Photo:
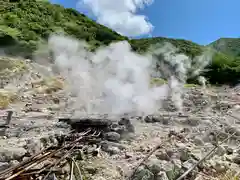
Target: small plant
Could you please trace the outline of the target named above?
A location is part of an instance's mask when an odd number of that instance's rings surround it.
[[[64,88],[64,82],[61,78],[57,77],[50,77],[52,78],[47,78],[40,81],[34,82],[33,85],[36,89],[37,93],[43,93],[50,94],[54,92],[56,92]]]
[[[161,78],[152,78],[150,84],[152,86],[160,86],[167,83],[167,81]]]
[[[227,171],[223,174],[218,177],[219,179],[220,180],[240,180],[239,174],[238,176],[237,173],[233,171],[229,170]]]
[[[17,100],[17,95],[15,93],[1,89],[0,92],[0,109],[4,109],[8,107],[10,103],[15,102],[13,101]]]

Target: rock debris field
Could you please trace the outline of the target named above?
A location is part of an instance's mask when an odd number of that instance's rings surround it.
[[[126,115],[119,117],[113,117],[106,115],[93,115],[78,117],[73,117],[74,108],[70,102],[75,98],[67,95],[62,85],[63,80],[59,78],[42,80],[46,77],[50,77],[47,72],[43,72],[40,65],[28,62],[30,70],[17,77],[10,79],[6,82],[2,83],[1,96],[6,98],[2,105],[9,103],[1,112],[0,145],[0,171],[16,165],[47,147],[59,144],[57,137],[72,133],[73,127],[76,123],[69,121],[76,119],[80,123],[79,127],[84,131],[84,124],[79,121],[84,120],[90,124],[99,123],[97,128],[101,131],[101,139],[91,144],[84,144],[73,152],[82,175],[78,177],[73,176],[72,179],[114,180],[175,180],[186,179],[205,180],[221,179],[228,180],[240,177],[240,88],[220,87],[192,87],[184,88],[183,99],[183,113],[179,113],[171,100],[166,100],[158,114],[141,117]],[[52,171],[46,179],[70,179],[71,173],[71,163],[65,163],[61,168],[61,173]],[[8,113],[7,109],[13,112],[9,125],[4,125]],[[43,168],[47,163],[36,164],[38,169]],[[10,102],[9,91],[14,98]],[[35,179],[44,179],[42,175]]]

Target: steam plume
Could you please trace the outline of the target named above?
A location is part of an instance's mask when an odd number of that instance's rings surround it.
[[[70,38],[55,35],[50,37],[49,42],[49,48],[53,51],[55,63],[62,75],[66,78],[69,85],[69,90],[76,98],[75,109],[88,114],[96,113],[101,114],[105,113],[110,114],[116,114],[133,113],[137,115],[155,114],[161,107],[163,100],[170,95],[180,111],[182,108],[182,102],[181,97],[182,91],[182,87],[186,80],[188,72],[194,72],[196,74],[201,71],[198,68],[202,67],[202,64],[191,69],[191,60],[185,55],[176,53],[176,48],[168,44],[162,46],[155,49],[151,54],[141,55],[132,52],[129,44],[125,41],[114,43],[106,47],[101,47],[94,53],[87,52],[87,44]],[[168,85],[164,84],[160,86],[150,86],[151,78],[152,74],[156,72],[156,67],[161,77],[168,80]],[[198,58],[203,59],[202,56]]]

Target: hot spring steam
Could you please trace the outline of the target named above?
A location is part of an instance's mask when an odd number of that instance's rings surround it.
[[[131,51],[131,47],[126,41],[114,43],[106,47],[101,47],[94,53],[87,51],[87,44],[70,38],[59,36],[51,36],[49,40],[49,49],[53,52],[55,64],[58,68],[61,75],[65,77],[69,85],[69,91],[77,98],[74,107],[80,112],[88,114],[118,114],[131,113],[135,115],[144,115],[156,113],[161,107],[163,100],[171,95],[177,106],[180,110],[182,105],[181,100],[181,84],[185,82],[187,73],[190,68],[189,58],[184,55],[177,55],[174,47],[167,45],[155,50],[152,54],[140,55]],[[156,64],[163,62],[158,59],[156,54],[161,54],[164,60],[172,60],[170,66],[175,68],[167,68],[166,63],[160,64],[160,68],[158,68],[158,74],[163,77],[169,79],[171,83],[156,87],[150,87],[152,75],[156,74]],[[195,68],[194,72],[199,71],[199,68],[203,68],[207,65],[206,61],[209,61],[209,56],[205,54],[205,61]],[[202,55],[199,59],[203,59]],[[155,56],[151,55],[155,53]]]

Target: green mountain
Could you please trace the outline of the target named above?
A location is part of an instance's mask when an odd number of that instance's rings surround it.
[[[23,0],[0,0],[0,48],[4,48],[6,54],[16,55],[31,58],[33,54],[42,43],[45,43],[50,34],[55,33],[63,33],[78,39],[83,39],[88,42],[90,46],[90,50],[94,50],[103,45],[107,45],[112,42],[126,40],[131,44],[133,50],[140,53],[146,52],[154,44],[165,42],[169,42],[178,48],[179,52],[184,53],[192,58],[198,55],[200,55],[205,47],[197,44],[193,42],[181,39],[173,39],[161,37],[138,39],[129,39],[104,26],[97,23],[73,9],[65,8],[59,5],[54,5],[44,0],[33,0],[29,1]],[[212,47],[215,52],[212,63],[208,66],[208,71],[203,74],[205,75],[211,83],[232,83],[239,79],[240,79],[240,59],[235,57],[240,49],[238,45],[238,41],[234,41],[234,43],[227,43],[229,48],[222,48],[217,41],[207,47]]]
[[[93,48],[98,47],[104,44],[109,44],[110,42],[123,40],[127,38],[120,35],[114,31],[106,27],[96,23],[84,15],[79,13],[73,9],[66,9],[59,5],[54,5],[49,3],[45,1],[41,1],[31,0],[32,1],[17,0],[13,1],[9,0],[0,0],[1,7],[0,24],[0,46],[4,47],[9,46],[8,50],[15,54],[19,54],[20,53],[25,56],[30,56],[36,49],[38,45],[48,38],[49,35],[54,32],[63,32],[75,38],[79,39],[83,39],[87,41]]]
[[[213,47],[216,50],[229,55],[233,56],[237,57],[235,56],[240,56],[240,38],[221,38],[217,40],[208,45],[209,47]]]

